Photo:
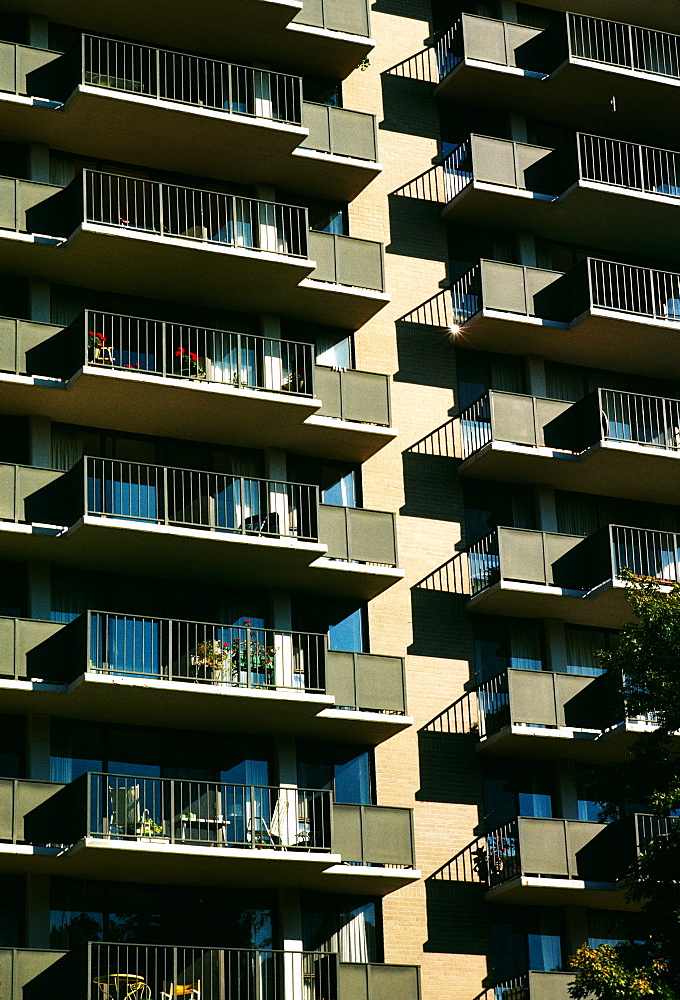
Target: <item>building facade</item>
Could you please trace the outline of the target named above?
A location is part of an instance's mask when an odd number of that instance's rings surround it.
[[[671,114],[680,75],[679,3],[481,0],[451,5],[432,0],[100,0],[0,0],[0,507],[0,1000],[52,997],[224,1000],[512,1000],[564,1000],[575,948],[635,936],[639,916],[625,898],[621,881],[655,825],[639,804],[605,825],[589,789],[589,769],[624,758],[631,740],[654,720],[627,718],[597,663],[629,616],[621,570],[678,580],[680,527],[680,271],[672,225],[680,191],[680,150]]]

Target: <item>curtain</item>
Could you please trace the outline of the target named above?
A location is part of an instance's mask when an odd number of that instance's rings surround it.
[[[89,576],[77,571],[62,569],[53,566],[51,570],[51,620],[55,622],[68,623],[86,611],[88,606],[86,598],[86,592],[92,601],[96,599],[93,594],[94,582]]]
[[[584,629],[566,625],[565,630],[567,665],[567,672],[593,676],[597,676],[603,673],[603,669],[599,666],[595,656],[597,650],[605,648],[606,644],[606,637],[603,632]]]
[[[84,434],[78,427],[53,423],[51,430],[51,460],[53,468],[65,471],[71,470],[85,454],[84,443]]]
[[[336,338],[328,336],[319,336],[317,339],[316,350],[316,363],[322,365],[332,367],[351,368],[351,341],[348,337],[338,340]]]
[[[595,498],[559,491],[555,491],[555,497],[557,520],[557,530],[561,533],[587,536],[597,531],[600,526],[597,508],[597,502]]]
[[[541,634],[539,623],[532,621],[510,621],[509,626],[509,645],[510,649],[509,666],[513,668],[535,670],[543,670]]]
[[[561,939],[559,935],[542,933],[538,934],[529,933],[528,937],[529,967],[532,971],[558,971],[562,969],[562,954]]]
[[[583,398],[586,393],[584,381],[584,371],[555,363],[546,362],[545,368],[546,382],[546,393],[548,398],[575,402]]]

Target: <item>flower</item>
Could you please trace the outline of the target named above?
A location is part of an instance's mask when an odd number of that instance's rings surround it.
[[[107,338],[103,334],[96,332],[91,331],[87,334],[91,338],[97,339],[101,343],[106,343]]]
[[[176,350],[175,355],[175,357],[181,357],[185,355],[186,351],[184,347],[180,347]]]

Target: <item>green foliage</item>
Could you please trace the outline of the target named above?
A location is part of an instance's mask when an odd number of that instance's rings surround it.
[[[614,650],[598,654],[619,705],[618,718],[643,717],[655,724],[654,730],[641,733],[635,741],[626,760],[593,773],[591,792],[603,805],[603,818],[616,818],[623,803],[644,804],[644,810],[660,818],[650,822],[651,836],[643,845],[629,878],[628,899],[642,904],[647,940],[643,943],[628,943],[617,947],[581,948],[571,961],[578,974],[569,994],[576,1000],[594,997],[598,1000],[641,1000],[649,996],[669,1000],[680,997],[680,823],[667,820],[672,810],[680,806],[680,756],[678,749],[680,726],[680,585],[664,586],[656,579],[640,578],[624,570],[634,619],[621,630],[619,643]]]
[[[596,948],[582,946],[570,960],[571,967],[577,970],[577,978],[568,991],[573,1000],[585,1000],[591,996],[600,1000],[643,1000],[647,997],[671,998],[673,994],[668,990],[663,981],[665,966],[663,960],[649,956],[645,949],[634,945],[626,945],[615,948],[605,945]]]

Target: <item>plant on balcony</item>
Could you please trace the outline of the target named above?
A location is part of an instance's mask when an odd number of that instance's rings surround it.
[[[88,358],[90,362],[96,362],[101,360],[107,343],[107,339],[101,332],[91,331],[88,334]]]
[[[200,364],[198,355],[181,346],[175,351],[173,370],[173,374],[184,377],[199,378],[206,378],[206,373],[204,369]]]
[[[138,835],[143,838],[158,838],[163,836],[163,827],[154,820],[146,812],[139,825]]]

